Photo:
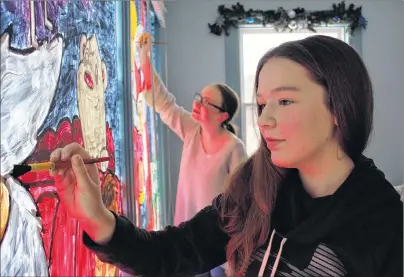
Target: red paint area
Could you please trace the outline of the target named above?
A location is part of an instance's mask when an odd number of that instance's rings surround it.
[[[94,88],[94,85],[93,80],[90,74],[86,73],[85,72],[84,77],[85,81],[88,87],[92,89]],[[103,78],[104,80],[104,76],[103,74]]]
[[[135,63],[134,70],[136,86],[136,98],[138,98],[138,96],[143,90],[143,85],[141,81],[141,72],[139,68],[137,66],[136,62],[133,63]]]
[[[135,162],[134,174],[135,186],[136,207],[137,217],[136,215],[137,222],[137,226],[144,228],[148,230],[154,230],[154,215],[152,182],[151,178],[152,176],[150,158],[151,153],[150,146],[150,141],[148,131],[146,123],[143,130],[145,134],[140,134],[136,127],[133,127],[134,158]],[[143,135],[146,135],[148,159],[146,161],[143,153],[145,145],[143,143]],[[145,162],[146,164],[148,173],[145,177],[145,170],[141,168],[144,167]],[[147,200],[142,203],[141,199]],[[142,210],[142,206],[144,207]]]
[[[50,266],[50,276],[94,276],[95,266],[95,256],[82,244],[82,230],[76,220],[70,217],[67,213],[63,205],[59,202],[54,185],[54,180],[49,174],[49,172],[30,172],[18,178],[23,185],[28,185],[30,192],[37,204],[43,227],[42,233],[42,237],[45,250]],[[62,120],[56,131],[52,130],[48,130],[39,137],[36,149],[25,163],[43,162],[48,161],[51,152],[73,142],[83,145],[82,133],[80,120],[76,117],[71,121],[67,119]],[[107,124],[107,150],[111,159],[108,164],[108,170],[104,173],[99,171],[102,182],[101,187],[103,187],[105,182],[113,179],[117,197],[116,197],[118,212],[122,213],[121,192],[121,185],[119,180],[115,175],[115,153],[112,132]]]

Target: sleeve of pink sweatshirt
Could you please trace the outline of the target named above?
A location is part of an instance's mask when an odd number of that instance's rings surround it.
[[[197,123],[192,119],[191,114],[182,107],[177,104],[174,96],[170,93],[162,82],[158,74],[154,70],[153,74],[154,90],[154,101],[155,111],[159,114],[162,121],[174,132],[184,141],[186,136],[197,126]],[[144,92],[147,103],[151,108],[153,105],[153,96],[151,91]]]

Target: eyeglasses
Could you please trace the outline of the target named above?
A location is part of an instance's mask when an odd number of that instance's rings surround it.
[[[206,106],[210,105],[211,106],[217,109],[222,112],[227,112],[221,107],[211,103],[206,99],[199,93],[195,93],[194,99],[200,103],[201,105]]]

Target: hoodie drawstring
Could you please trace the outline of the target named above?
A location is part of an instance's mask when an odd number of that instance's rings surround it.
[[[274,229],[271,235],[270,240],[263,259],[258,275],[258,277],[263,277],[264,272],[271,252],[272,242],[273,242],[273,238],[276,232],[275,229]],[[281,242],[279,250],[273,267],[270,277],[275,277],[275,276],[279,262],[283,248],[283,247],[287,240],[287,238],[283,238]]]

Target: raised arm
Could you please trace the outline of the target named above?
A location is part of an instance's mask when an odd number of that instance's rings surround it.
[[[151,68],[153,77],[154,89],[154,99],[155,111],[159,114],[162,121],[174,132],[184,141],[186,135],[190,133],[198,124],[192,119],[191,114],[182,107],[177,104],[174,96],[170,93],[162,82],[158,74]],[[145,97],[148,105],[152,107],[153,103],[153,93],[150,91],[145,92]]]
[[[83,238],[84,244],[96,254],[101,261],[113,264],[122,270],[135,276],[140,275],[147,277],[162,276],[191,276],[197,274],[206,272],[217,266],[222,265],[225,261],[225,249],[229,239],[227,235],[222,230],[219,223],[219,218],[217,208],[210,206],[202,210],[193,218],[177,227],[168,227],[162,231],[151,232],[135,227],[128,219],[121,217],[115,215],[116,221],[115,230],[111,240],[106,244],[101,246],[92,241],[88,235],[84,234]]]
[[[190,113],[176,103],[175,98],[167,89],[159,76],[155,71],[150,61],[149,55],[150,43],[150,38],[148,32],[139,37],[140,62],[144,77],[146,86],[146,90],[143,92],[147,103],[151,108],[153,105],[153,95],[154,97],[154,104],[156,112],[159,114],[163,122],[183,140],[190,131],[198,125],[192,118]],[[154,89],[153,94],[151,90],[152,84]]]

